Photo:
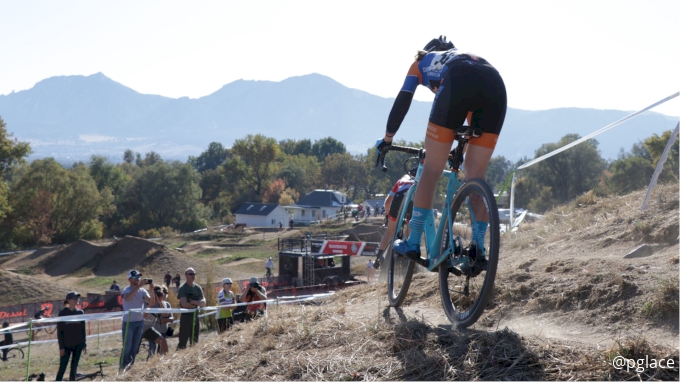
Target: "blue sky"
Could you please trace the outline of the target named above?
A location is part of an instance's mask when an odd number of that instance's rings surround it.
[[[142,93],[196,98],[210,94],[228,83],[239,79],[279,81],[289,77],[313,73],[325,74],[346,86],[385,97],[395,97],[416,51],[437,35],[446,34],[458,47],[485,57],[500,71],[507,85],[510,107],[533,110],[563,107],[584,107],[604,109],[637,110],[680,90],[680,35],[677,31],[680,1],[448,1],[442,2],[390,1],[260,1],[252,2],[214,1],[189,2],[171,1],[0,1],[0,95],[29,88],[42,79],[59,75],[87,75],[99,72]],[[678,98],[653,110],[670,115],[680,115]],[[416,94],[416,99],[431,100],[433,96],[423,87]]]

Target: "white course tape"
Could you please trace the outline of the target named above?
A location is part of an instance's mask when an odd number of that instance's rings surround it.
[[[218,309],[260,304],[275,304],[279,305],[295,303],[330,297],[335,294],[333,292],[298,296],[290,296],[272,299],[218,306],[211,306],[200,308],[191,309],[177,308],[149,308],[131,309],[127,311],[122,311],[68,316],[38,319],[15,325],[4,329],[0,329],[0,335],[7,333],[17,333],[31,331],[28,327],[31,321],[34,325],[32,330],[37,331],[38,329],[55,326],[56,325],[44,326],[37,326],[36,324],[64,322],[88,322],[102,320],[107,320],[120,319],[131,312],[150,313],[193,313],[194,311],[205,312],[211,312],[200,315],[202,317],[213,314]],[[37,340],[31,344],[39,343]],[[21,327],[26,327],[23,329],[17,329]],[[176,319],[173,323],[178,322]],[[7,346],[1,348],[7,348]]]
[[[631,114],[586,136],[540,157],[535,159],[520,166],[516,169],[519,170],[525,168],[544,160],[568,149],[578,144],[602,133],[642,113],[668,101],[680,95],[680,91],[673,94],[641,110]]]

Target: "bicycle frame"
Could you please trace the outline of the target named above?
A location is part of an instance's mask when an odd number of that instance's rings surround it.
[[[431,272],[454,253],[458,252],[456,243],[454,239],[452,219],[448,219],[451,208],[451,204],[462,184],[458,178],[458,172],[448,170],[444,170],[440,178],[444,177],[448,179],[446,196],[440,221],[435,231],[435,227],[434,217],[431,213],[426,222],[424,231],[426,243],[426,251],[427,257],[422,265],[426,267]],[[403,227],[404,219],[408,206],[419,183],[423,167],[423,161],[421,160],[415,177],[414,184],[408,191],[405,199],[403,200],[399,218],[397,221],[396,233]],[[448,221],[448,243],[447,250],[442,253],[442,246],[440,245],[445,226]],[[463,258],[456,259],[451,259],[449,267],[457,265]],[[471,222],[475,222],[474,214],[471,211]]]

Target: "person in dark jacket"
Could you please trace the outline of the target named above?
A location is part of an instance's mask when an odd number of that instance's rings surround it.
[[[0,346],[11,345],[13,342],[13,335],[11,332],[7,331],[4,335],[4,341],[0,341]],[[2,349],[2,361],[7,361],[7,354],[9,349]],[[3,330],[9,327],[9,322],[4,322],[2,326]]]
[[[77,369],[81,353],[86,353],[86,330],[84,321],[57,322],[57,336],[60,354],[60,364],[56,379],[57,381],[61,381],[68,365],[69,359],[71,359],[71,366],[69,380],[75,381]],[[68,302],[68,307],[63,309],[59,312],[59,317],[84,314],[83,310],[77,309],[77,305],[81,294],[72,291],[67,294],[66,299]]]

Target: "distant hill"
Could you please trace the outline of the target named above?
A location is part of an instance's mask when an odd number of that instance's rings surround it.
[[[247,135],[260,133],[278,139],[318,139],[330,136],[342,141],[352,153],[363,153],[382,135],[393,100],[346,87],[326,76],[315,74],[289,78],[280,82],[239,80],[226,85],[210,95],[196,99],[182,98],[176,99],[155,95],[142,94],[110,79],[100,72],[89,76],[62,76],[45,79],[28,90],[0,96],[0,115],[17,139],[30,142],[34,152],[32,158],[52,156],[61,161],[87,160],[93,153],[120,160],[125,149],[144,153],[154,150],[164,158],[184,160],[205,150],[210,142],[217,141],[229,147],[234,141]],[[533,157],[536,149],[543,143],[555,142],[567,133],[577,133],[583,136],[627,115],[628,111],[570,108],[530,111],[510,108],[496,153],[514,161],[524,156]],[[673,129],[679,118],[648,112],[597,137],[603,157],[613,160],[621,149],[630,150],[632,144],[653,134]],[[430,102],[414,101],[397,137],[409,141],[422,141],[430,108]]]

